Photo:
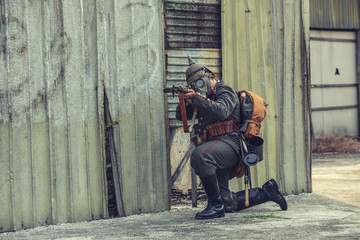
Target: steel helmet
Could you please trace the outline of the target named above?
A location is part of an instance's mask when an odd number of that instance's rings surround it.
[[[188,57],[189,67],[187,68],[186,73],[186,80],[188,85],[189,85],[198,79],[203,77],[204,76],[206,72],[208,72],[213,73],[204,65],[195,63],[189,55]]]

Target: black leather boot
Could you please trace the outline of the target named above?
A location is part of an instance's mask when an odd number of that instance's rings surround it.
[[[249,189],[249,207],[257,205],[269,201],[273,201],[280,205],[281,210],[287,210],[287,203],[285,199],[278,190],[278,186],[275,180],[271,179],[262,186],[262,188],[253,188]],[[243,210],[244,209],[248,207],[245,207],[245,191],[241,191],[234,194],[237,196],[238,203],[238,207],[237,211]]]
[[[218,182],[216,174],[213,175],[205,177],[200,177],[202,184],[208,198],[208,202],[207,206],[203,211],[196,214],[195,218],[198,219],[209,219],[213,218],[224,217],[225,215],[225,210],[221,197],[219,189]]]
[[[267,195],[263,189],[259,188],[252,188],[250,189],[249,190],[249,207],[253,206],[269,201],[269,199]],[[238,202],[238,207],[237,211],[243,210],[243,209],[247,208],[245,205],[245,191],[241,191],[236,193],[237,198]]]
[[[271,179],[262,186],[269,199],[270,200],[275,202],[280,205],[282,211],[283,210],[287,210],[287,203],[285,199],[282,195],[278,190],[279,188],[277,182],[273,179]]]

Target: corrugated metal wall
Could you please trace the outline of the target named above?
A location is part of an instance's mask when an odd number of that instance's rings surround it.
[[[92,43],[96,36],[96,22],[95,5],[91,4],[85,7],[82,1],[71,2],[67,1],[1,1],[1,36],[0,123],[0,187],[0,201],[2,205],[2,212],[0,216],[0,231],[13,230],[48,224],[68,222],[106,217],[106,184],[104,176],[104,134],[100,124],[98,110],[102,104],[97,98],[96,49]]]
[[[281,0],[272,1],[250,0],[224,0],[222,4],[222,41],[223,63],[223,80],[236,89],[248,89],[257,93],[265,99],[269,105],[267,108],[268,114],[262,125],[261,133],[264,140],[264,160],[252,169],[253,186],[261,186],[267,179],[274,178],[279,181],[281,191],[287,194],[294,194],[311,191],[311,160],[309,135],[308,96],[308,81],[307,74],[308,70],[309,16],[308,0],[299,1]],[[232,188],[242,188],[242,178],[241,181],[235,180],[230,183]]]
[[[143,212],[161,211],[169,208],[168,189],[169,170],[166,155],[166,144],[163,85],[163,46],[161,21],[162,1],[156,1],[62,0],[44,1],[1,0],[0,5],[1,9],[0,42],[1,47],[0,73],[0,200],[2,207],[0,218],[0,232],[20,229],[43,225],[94,219],[107,217],[107,191],[105,171],[104,91],[107,92],[112,119],[120,122],[115,128],[115,137],[121,187],[124,204],[122,215]]]
[[[360,5],[359,0],[309,0],[310,8],[310,28],[335,29],[360,29]]]
[[[211,0],[206,3],[202,1],[176,0],[178,1],[165,1],[165,12],[166,42],[167,48],[214,48],[221,49],[221,40],[220,7],[219,0]]]
[[[115,129],[115,141],[121,186],[124,208],[120,215],[127,215],[136,213],[153,212],[169,209],[169,164],[167,159],[166,140],[166,130],[163,85],[164,87],[164,47],[162,21],[162,1],[157,0],[149,1],[142,1],[126,0],[116,1],[103,0],[97,1],[98,35],[99,81],[104,82],[105,87],[109,100],[111,116],[113,120],[118,120],[119,124]]]

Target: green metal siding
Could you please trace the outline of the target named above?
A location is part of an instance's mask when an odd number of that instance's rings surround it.
[[[169,191],[168,186],[169,172],[166,151],[165,116],[163,86],[164,81],[163,56],[163,47],[161,10],[162,6],[157,2],[149,2],[149,4],[139,4],[133,1],[113,1],[103,0],[98,3],[98,36],[100,80],[104,82],[104,86],[109,98],[111,116],[113,120],[118,120],[119,124],[115,129],[115,140],[118,159],[119,173],[124,204],[123,216],[138,213],[161,211],[169,208]],[[142,17],[138,17],[140,13]]]
[[[297,1],[279,0],[275,1],[231,0],[224,0],[222,4],[222,30],[223,78],[226,83],[239,90],[246,89],[256,92],[265,99],[268,104],[268,115],[262,124],[261,133],[265,141],[264,146],[264,160],[252,169],[253,186],[261,186],[267,179],[274,178],[279,181],[282,192],[289,194],[294,194],[311,191],[311,175],[309,129],[307,97],[308,80],[307,75],[308,64],[309,20],[308,1]],[[231,188],[243,188],[243,179],[231,181]]]
[[[360,29],[360,5],[358,0],[310,0],[310,28],[333,29]]]
[[[163,3],[155,1],[93,0],[70,1],[66,0],[41,1],[4,0],[0,2],[1,11],[0,40],[1,49],[0,68],[0,199],[2,206],[0,217],[0,232],[16,230],[44,225],[104,218],[108,216],[108,203],[105,162],[105,150],[106,138],[104,118],[104,92],[107,92],[112,119],[120,122],[115,127],[115,149],[117,153],[118,173],[124,200],[124,210],[120,215],[128,215],[136,213],[169,210],[169,172],[166,154],[166,140],[163,85],[164,81],[163,68],[163,32],[161,14]]]
[[[103,134],[98,123],[98,102],[96,96],[97,77],[96,72],[96,49],[87,42],[96,33],[94,9],[95,5],[84,6],[82,1],[71,3],[64,1],[1,1],[1,43],[0,116],[0,166],[0,195],[4,214],[0,214],[0,231],[16,230],[35,226],[102,218],[107,216],[106,189],[104,169]]]

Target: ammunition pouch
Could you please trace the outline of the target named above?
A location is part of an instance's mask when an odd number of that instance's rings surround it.
[[[206,126],[206,130],[204,130],[204,132],[202,136],[196,135],[195,136],[191,138],[191,142],[196,146],[206,142],[211,139],[215,137],[221,136],[234,132],[233,123],[232,119],[227,121],[220,121]]]
[[[207,126],[206,125],[207,133],[207,138],[208,140],[214,137],[220,136],[234,132],[233,123],[232,119],[227,121],[223,121],[214,123]]]

